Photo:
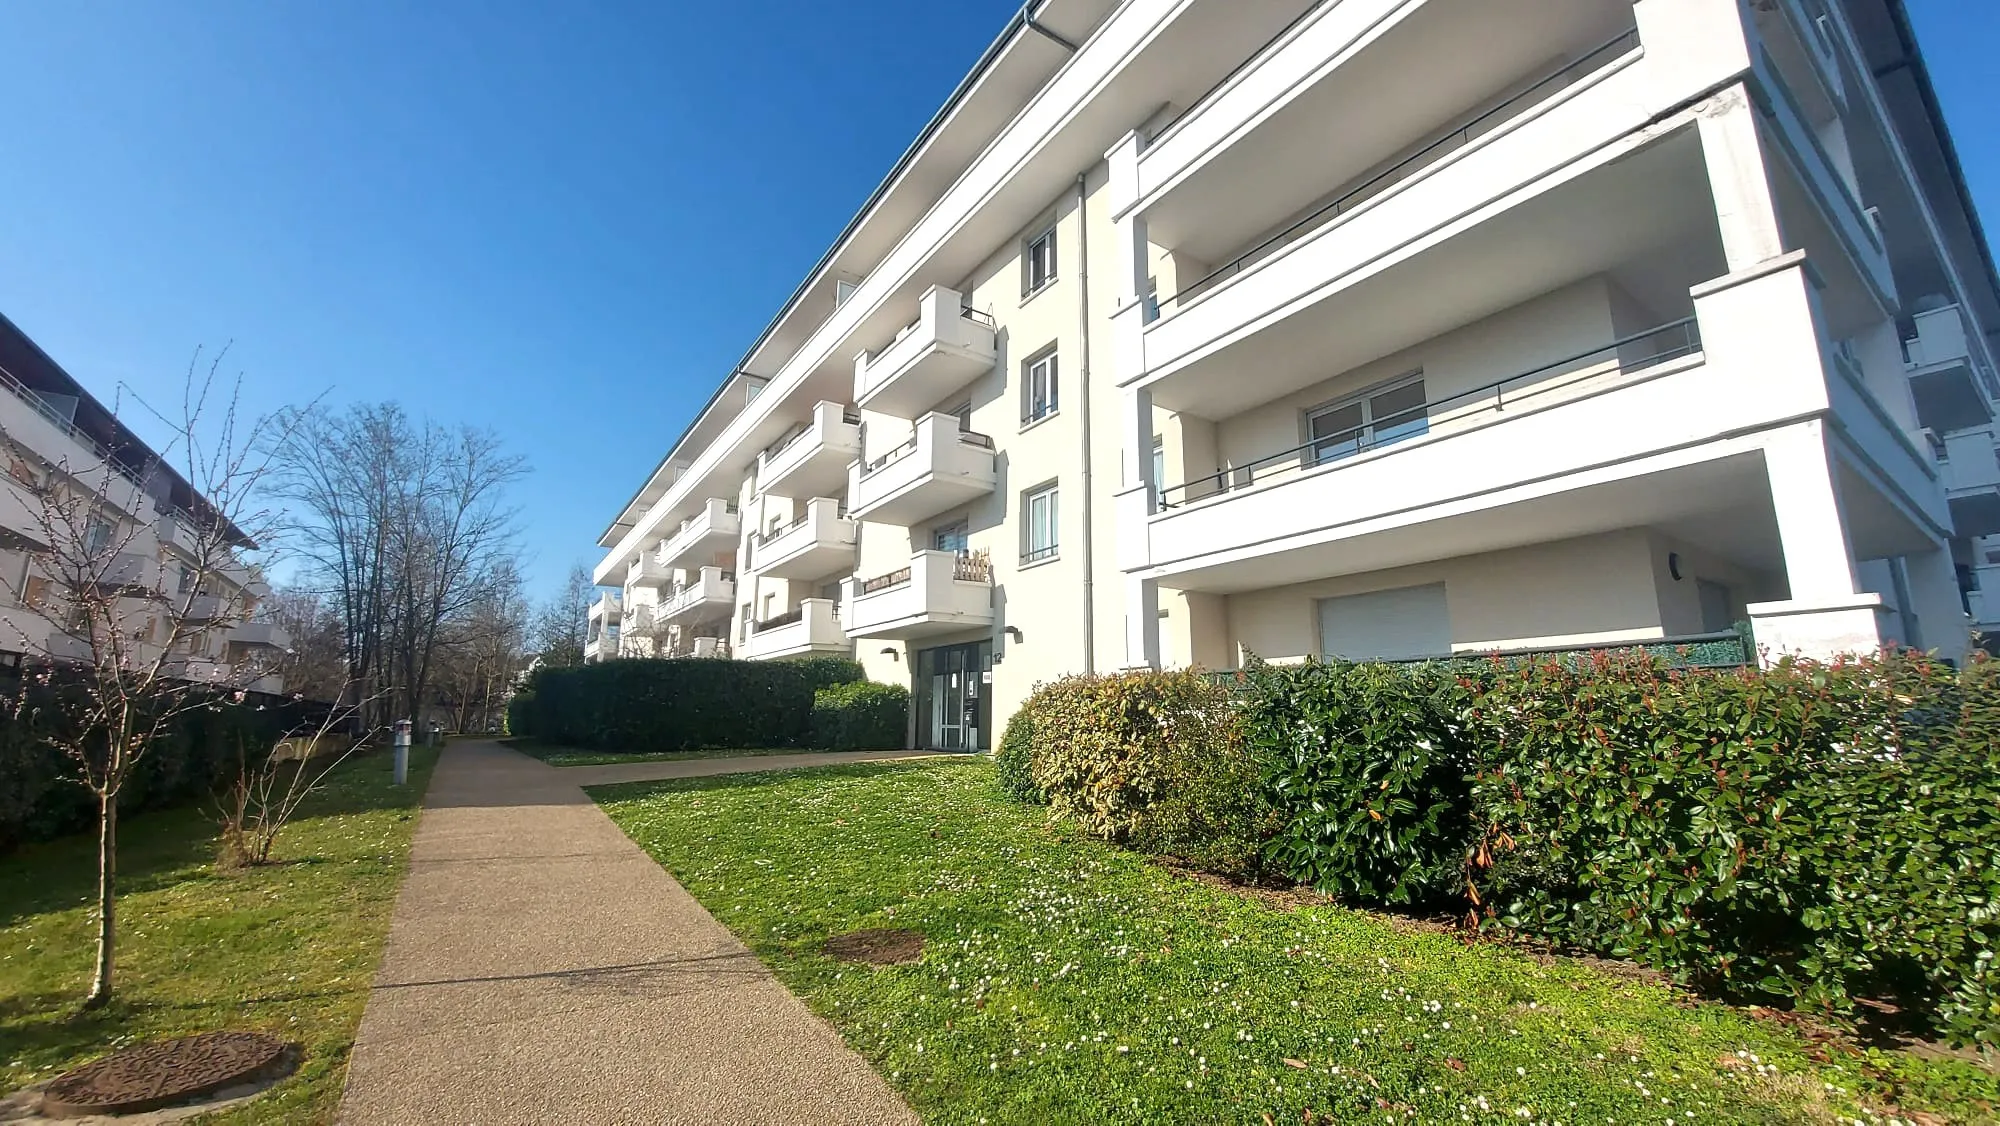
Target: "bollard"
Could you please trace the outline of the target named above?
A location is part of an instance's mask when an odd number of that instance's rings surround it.
[[[396,720],[394,727],[394,784],[400,786],[407,784],[408,763],[411,737],[412,721],[408,719]]]

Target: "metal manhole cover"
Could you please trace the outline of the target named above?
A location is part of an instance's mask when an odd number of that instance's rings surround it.
[[[74,1069],[55,1079],[45,1090],[40,1113],[49,1117],[76,1117],[94,1114],[138,1113],[197,1099],[230,1087],[275,1077],[290,1068],[292,1054],[287,1043],[259,1032],[220,1031],[135,1046]]]
[[[906,929],[874,928],[829,937],[822,945],[822,953],[843,961],[888,965],[913,963],[920,959],[925,940],[921,933]]]

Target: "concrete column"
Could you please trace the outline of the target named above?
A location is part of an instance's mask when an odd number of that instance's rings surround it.
[[[1707,101],[1697,122],[1728,269],[1731,273],[1747,269],[1785,253],[1784,236],[1771,186],[1772,180],[1755,112],[1745,88],[1737,85],[1719,93]]]
[[[1757,641],[1766,661],[1791,654],[1821,660],[1878,652],[1885,637],[1895,636],[1894,611],[1879,594],[1861,592],[1834,474],[1833,456],[1821,422],[1813,419],[1773,432],[1764,448],[1766,470],[1784,558],[1790,598],[1747,606]]]
[[[1126,604],[1126,667],[1157,669],[1161,667],[1158,581],[1128,574]]]
[[[1955,661],[1963,660],[1969,649],[1971,623],[1965,612],[1949,544],[1936,544],[1935,549],[1903,557],[1909,592],[1909,599],[1916,621],[1916,636],[1910,640],[1912,645],[1935,652],[1938,656]]]

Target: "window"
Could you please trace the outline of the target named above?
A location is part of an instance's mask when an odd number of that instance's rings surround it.
[[[1057,234],[1054,224],[1027,241],[1024,256],[1024,296],[1035,294],[1055,280],[1057,272]]]
[[[1023,383],[1025,399],[1023,425],[1032,423],[1055,413],[1058,408],[1058,362],[1056,353],[1052,349],[1026,362]]]
[[[1308,413],[1307,424],[1313,464],[1321,464],[1428,432],[1428,421],[1423,379],[1418,377],[1385,389],[1378,390],[1358,398],[1317,409]]]
[[[1321,656],[1361,661],[1376,659],[1399,660],[1447,655],[1451,649],[1451,633],[1444,584],[1432,584],[1320,600]]]
[[[935,529],[933,535],[933,550],[949,551],[963,556],[969,552],[969,527],[967,522],[962,520]]]
[[[192,591],[194,584],[194,572],[183,564],[179,568],[177,589],[179,594],[184,595],[188,594]]]
[[[1163,439],[1156,437],[1153,442],[1151,453],[1153,506],[1156,510],[1164,507],[1164,448]]]
[[[1058,491],[1054,484],[1026,492],[1023,499],[1026,539],[1022,563],[1032,563],[1053,558],[1058,554]]]
[[[84,549],[87,554],[94,555],[104,552],[109,546],[113,531],[109,523],[98,517],[93,516],[89,518],[84,531]]]
[[[1703,633],[1721,633],[1734,629],[1733,596],[1728,586],[1705,579],[1696,579],[1696,586]]]

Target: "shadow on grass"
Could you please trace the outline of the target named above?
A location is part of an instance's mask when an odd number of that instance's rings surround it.
[[[680,791],[711,791],[753,788],[802,777],[821,778],[866,777],[905,773],[915,773],[979,761],[973,754],[959,755],[936,755],[927,758],[832,764],[823,766],[699,776],[651,781],[586,786],[586,792],[599,803],[639,799],[657,793]]]
[[[214,797],[194,804],[119,818],[118,889],[121,896],[150,892],[201,880],[228,880],[231,874],[215,871],[220,800]],[[0,926],[8,926],[34,915],[84,906],[95,896],[98,839],[93,831],[25,845],[0,860]],[[423,793],[421,785],[393,786],[389,753],[372,751],[354,756],[337,768],[322,789],[303,804],[288,828],[294,829],[323,818],[402,808],[414,811]],[[420,783],[429,759],[412,758],[412,773]]]

